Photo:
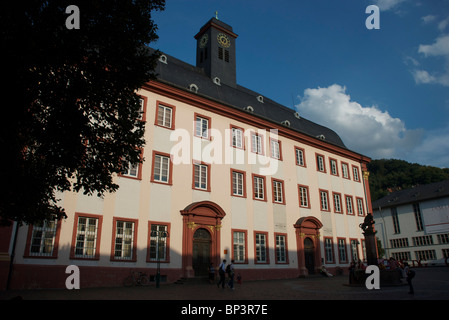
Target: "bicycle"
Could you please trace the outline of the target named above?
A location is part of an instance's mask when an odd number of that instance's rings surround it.
[[[145,286],[149,285],[150,280],[146,273],[142,272],[138,272],[131,270],[131,275],[125,278],[124,281],[124,285],[125,287],[138,286]]]

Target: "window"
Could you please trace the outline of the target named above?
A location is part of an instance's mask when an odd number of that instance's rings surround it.
[[[299,194],[300,206],[301,207],[306,208],[310,208],[309,203],[308,187],[306,186],[298,185]]]
[[[146,108],[147,98],[145,97],[140,97],[139,100],[140,106],[138,120],[145,121],[146,115]]]
[[[209,132],[210,132],[211,122],[209,117],[202,116],[197,114],[195,114],[195,136],[206,139],[210,138]]]
[[[142,163],[135,163],[127,162],[123,168],[123,170],[120,174],[120,176],[129,178],[138,179],[140,180],[141,178],[141,173]],[[141,153],[140,157],[142,158],[142,154],[143,152],[141,149]]]
[[[296,147],[295,146],[296,163],[296,165],[301,166],[306,166],[305,161],[305,153],[304,149],[303,149]]]
[[[414,212],[415,220],[417,228],[417,231],[423,231],[423,226],[422,217],[420,209],[419,203],[415,203],[414,205],[413,203],[413,208]]]
[[[352,239],[351,241],[350,239],[351,255],[353,260],[357,262],[359,258],[358,246],[359,244],[358,240],[354,239]]]
[[[278,140],[277,140],[270,138],[270,156],[275,159],[282,160],[281,146],[281,142]]]
[[[253,174],[253,198],[257,200],[259,200],[266,201],[265,194],[265,177],[259,176]]]
[[[441,244],[449,244],[449,233],[447,234],[437,234],[438,243]]]
[[[339,238],[338,241],[338,242],[339,262],[342,263],[347,262],[346,245],[346,240],[342,238]]]
[[[233,169],[231,169],[231,181],[232,191],[231,195],[235,196],[246,197],[246,176],[245,172]]]
[[[359,171],[358,167],[354,166],[352,166],[353,170],[353,177],[354,181],[360,182]]]
[[[341,204],[341,194],[339,193],[333,193],[334,211],[336,213],[342,213]]]
[[[364,216],[365,214],[364,206],[363,201],[363,199],[359,197],[356,197],[357,207],[357,211],[359,216]]]
[[[29,247],[26,252],[29,253],[24,255],[27,257],[49,257],[56,258],[57,248],[57,241],[59,237],[59,233],[57,236],[58,223],[57,220],[45,220],[44,222],[36,223],[31,227],[30,225],[28,239]]]
[[[172,169],[172,164],[171,159],[169,154],[162,153],[153,151],[153,158],[152,169],[151,182],[154,182],[166,184],[172,184],[172,179],[171,175]]]
[[[75,231],[75,242],[71,256],[71,258],[92,259],[99,259],[99,246],[100,238],[99,236],[101,228],[102,218],[101,216],[96,216],[84,214],[77,214],[76,212],[75,217],[76,224],[74,225]]]
[[[262,155],[264,154],[263,149],[263,136],[256,133],[251,133],[251,150],[253,153],[262,154]]]
[[[317,170],[321,172],[326,172],[324,156],[319,154],[317,154],[316,157],[317,166]]]
[[[284,184],[282,180],[272,179],[273,200],[273,202],[283,204],[285,204],[284,189]]]
[[[333,246],[333,242],[332,238],[324,238],[325,255],[325,259],[326,263],[334,263],[334,257]]]
[[[401,238],[397,239],[391,239],[390,242],[390,246],[393,248],[402,248],[407,247],[409,246],[408,239],[409,238]]]
[[[133,220],[125,219],[120,219],[114,218],[114,222],[113,238],[115,239],[114,244],[114,250],[112,255],[111,260],[130,261],[136,261],[136,250],[135,246],[136,240],[136,229],[137,222]]]
[[[284,264],[288,263],[288,252],[287,248],[286,235],[284,234],[275,234],[275,254],[276,260],[275,262],[279,264],[284,263]]]
[[[234,148],[244,149],[244,130],[241,128],[233,126],[231,126],[231,146],[236,147]]]
[[[194,163],[193,168],[193,189],[203,190],[206,191],[210,191],[210,166],[209,164],[201,163]]]
[[[268,258],[268,248],[267,237],[267,233],[255,233],[255,243],[256,259],[255,263],[269,263]]]
[[[322,211],[329,211],[328,196],[328,191],[324,190],[321,190],[319,191],[320,195],[320,206]]]
[[[424,235],[426,236],[422,236],[412,237],[413,245],[416,246],[424,246],[433,245],[433,239],[432,235]]]
[[[331,173],[333,175],[338,176],[337,160],[333,159],[330,159],[330,163]]]
[[[343,178],[349,179],[350,178],[349,175],[349,167],[347,163],[342,162],[342,174]]]
[[[346,195],[345,197],[346,207],[346,211],[348,215],[354,215],[353,204],[353,197],[351,196]]]
[[[415,251],[416,260],[420,261],[421,260],[435,260],[436,258],[436,254],[435,250],[424,250],[422,251]]]
[[[168,256],[169,248],[168,242],[169,240],[169,225],[158,223],[153,222],[149,222],[149,230],[148,237],[149,237],[147,261],[152,262],[162,261],[165,262],[169,262],[169,254]]]
[[[133,178],[138,179],[142,178],[141,177],[141,163],[136,163],[132,164],[131,162],[128,162],[128,164],[121,173],[121,176]]]
[[[235,263],[247,263],[246,244],[246,231],[240,231],[234,230],[233,233],[233,258]]]
[[[158,101],[157,104],[157,109],[156,120],[155,125],[163,127],[170,129],[174,129],[174,119],[175,107],[164,103],[162,105],[162,103]]]
[[[392,219],[393,221],[394,233],[398,234],[400,233],[400,229],[398,216],[397,209],[396,207],[392,207],[391,210]]]

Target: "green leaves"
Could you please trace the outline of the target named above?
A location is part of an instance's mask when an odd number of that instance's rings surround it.
[[[153,72],[157,59],[157,53],[151,54],[147,45],[157,39],[155,23],[151,20],[151,11],[164,9],[165,1],[135,0],[94,0],[77,2],[81,18],[79,30],[65,28],[65,9],[70,3],[64,0],[52,0],[43,2],[11,3],[2,3],[2,46],[7,64],[5,71],[9,81],[5,89],[11,99],[8,109],[10,116],[1,120],[1,141],[4,152],[1,169],[1,179],[8,187],[0,201],[0,216],[3,221],[14,220],[31,223],[52,217],[64,217],[64,210],[57,205],[56,191],[73,190],[100,196],[118,189],[111,176],[122,171],[124,162],[141,162],[140,151],[144,144],[143,138],[145,123],[140,120],[140,99],[136,92],[146,82],[154,78]]]

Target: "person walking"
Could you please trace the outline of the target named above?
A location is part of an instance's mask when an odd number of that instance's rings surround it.
[[[406,276],[406,280],[409,286],[409,294],[414,294],[414,289],[412,283],[412,279],[413,279],[415,275],[415,271],[410,269],[410,268],[407,262],[405,262],[404,265],[404,271]]]
[[[212,262],[211,262],[209,266],[209,283],[212,284],[214,283],[215,273],[215,269]]]
[[[231,263],[226,267],[229,278],[229,280],[228,284],[231,290],[234,290],[234,278],[235,272],[233,262],[234,264],[234,260],[231,260]]]
[[[221,283],[223,290],[225,287],[225,276],[226,260],[224,259],[221,264],[220,264],[218,269],[219,273],[220,280],[219,281],[217,284],[218,289],[219,288]]]

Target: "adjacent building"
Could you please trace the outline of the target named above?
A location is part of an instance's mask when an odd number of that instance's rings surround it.
[[[449,257],[449,180],[418,186],[413,188],[394,192],[372,203],[373,214],[378,237],[385,251],[385,258],[393,257],[397,260],[409,261],[415,264],[424,264],[428,265],[441,264],[446,264]]]
[[[369,193],[367,165],[370,158],[348,149],[335,131],[303,118],[296,110],[281,105],[258,93],[238,85],[236,79],[236,35],[232,27],[213,17],[196,34],[197,47],[195,67],[163,52],[156,69],[158,79],[143,86],[139,93],[142,99],[142,121],[146,121],[145,146],[142,150],[143,162],[114,177],[120,187],[118,191],[100,199],[69,191],[59,196],[69,218],[61,221],[46,221],[37,225],[22,226],[18,229],[12,286],[16,288],[33,287],[64,287],[67,265],[76,265],[80,268],[81,286],[120,286],[131,270],[144,271],[153,279],[159,263],[162,281],[172,282],[184,277],[206,276],[211,262],[216,268],[222,260],[234,260],[237,272],[246,280],[299,277],[316,272],[323,265],[333,273],[339,267],[346,270],[351,260],[365,259],[364,239],[359,225],[371,210]],[[10,256],[14,234],[11,228],[9,246],[3,257]]]

